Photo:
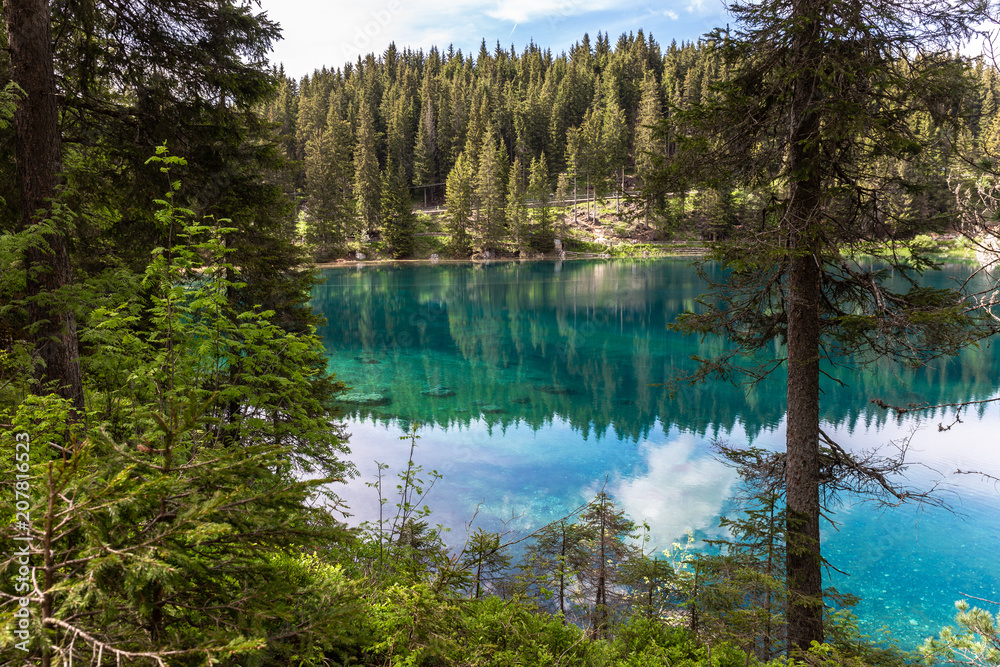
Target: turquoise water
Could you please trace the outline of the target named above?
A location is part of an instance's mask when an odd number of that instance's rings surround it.
[[[675,386],[671,378],[694,367],[690,356],[709,357],[725,349],[723,340],[682,337],[666,329],[678,312],[694,307],[705,286],[687,262],[679,260],[599,261],[360,266],[325,271],[326,282],[314,288],[312,304],[329,322],[321,331],[336,376],[351,387],[343,404],[355,463],[361,474],[342,493],[358,523],[378,517],[377,495],[364,484],[374,478],[377,460],[398,471],[406,462],[409,444],[399,439],[413,423],[420,424],[416,462],[445,475],[428,497],[436,522],[453,528],[449,541],[460,542],[473,515],[477,526],[530,530],[567,514],[604,486],[635,520],[651,524],[653,545],[664,549],[692,530],[700,537],[718,535],[717,521],[734,489],[734,474],[711,456],[714,440],[779,449],[783,446],[785,399],[780,376],[748,392],[721,381]],[[877,396],[891,403],[948,403],[996,396],[1000,357],[987,346],[923,369],[829,369],[846,387],[827,380],[822,403],[823,429],[846,448],[861,450],[909,439],[910,458],[920,463],[907,473],[914,487],[938,485],[957,515],[937,508],[875,508],[846,499],[830,517],[840,525],[824,528],[824,554],[845,576],[833,572],[830,583],[863,598],[856,610],[868,631],[887,625],[903,643],[912,647],[950,621],[961,592],[995,600],[1000,492],[974,477],[954,474],[956,469],[1000,472],[1000,410],[995,404],[967,414],[950,431],[938,432],[937,424],[954,420],[950,412],[894,419],[868,402]],[[928,278],[939,285],[970,270],[956,264]]]

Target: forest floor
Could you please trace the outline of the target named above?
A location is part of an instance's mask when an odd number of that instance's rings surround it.
[[[553,207],[555,236],[559,243],[558,247],[547,253],[532,253],[526,256],[518,253],[504,253],[489,259],[554,259],[564,255],[566,259],[613,257],[662,257],[686,255],[701,256],[706,249],[701,239],[694,233],[670,232],[644,222],[628,203],[617,203],[613,200],[603,203],[590,202],[589,208],[582,199],[576,206],[570,205]],[[417,209],[417,224],[415,249],[410,258],[402,261],[468,261],[469,257],[455,257],[449,250],[450,234],[447,229],[446,211],[438,208]],[[365,261],[387,261],[385,257],[373,248],[350,250],[344,257],[328,259],[317,266],[331,265],[358,260],[357,251],[363,252]],[[477,254],[470,259],[479,260],[487,258]]]
[[[610,200],[600,203],[579,201],[576,205],[553,206],[555,236],[559,241],[558,247],[547,253],[532,253],[528,255],[511,252],[488,258],[478,254],[471,256],[472,260],[497,259],[519,259],[646,258],[702,255],[708,250],[704,241],[695,230],[671,230],[656,224],[646,224],[633,203]],[[450,250],[450,234],[447,229],[446,211],[441,208],[416,209],[417,221],[414,250],[409,259],[396,261],[468,261],[470,257],[456,257]],[[923,238],[943,261],[976,259],[974,244],[953,234]],[[363,254],[364,261],[391,261],[374,243],[365,247],[355,247],[338,257],[327,258],[317,263],[319,267],[359,261],[359,254]]]

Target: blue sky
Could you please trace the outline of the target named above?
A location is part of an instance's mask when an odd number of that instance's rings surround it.
[[[297,78],[325,65],[333,69],[368,52],[382,53],[390,42],[426,50],[433,44],[445,50],[450,43],[463,51],[477,53],[483,37],[492,50],[498,40],[507,49],[512,43],[519,53],[530,40],[557,53],[566,50],[586,32],[594,39],[598,31],[609,33],[613,46],[620,33],[641,30],[652,34],[664,48],[672,41],[695,40],[714,27],[726,25],[728,18],[722,0],[663,0],[654,3],[638,0],[433,0],[261,0],[261,9],[282,25],[284,39],[275,45],[272,63],[283,63],[288,74]]]

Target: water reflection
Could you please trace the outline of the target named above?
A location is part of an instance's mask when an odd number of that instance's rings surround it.
[[[650,542],[663,548],[687,531],[699,528],[706,534],[716,535],[715,525],[721,509],[732,495],[733,486],[736,481],[733,471],[714,458],[704,456],[703,442],[691,434],[678,434],[675,438],[661,445],[646,441],[639,446],[643,461],[642,469],[631,475],[618,473],[608,486],[608,491],[637,523],[647,522],[650,530]],[[590,488],[595,493],[600,489]]]
[[[357,270],[328,270],[325,283],[314,290],[313,304],[331,323],[322,331],[337,376],[352,387],[345,407],[353,416],[434,423],[445,427],[480,420],[502,429],[520,421],[536,428],[561,417],[582,433],[639,441],[647,438],[656,421],[702,435],[729,431],[739,424],[751,439],[780,423],[785,410],[780,377],[749,392],[720,381],[680,387],[674,396],[665,383],[696,366],[691,357],[712,357],[724,349],[723,340],[682,336],[666,329],[680,311],[695,308],[705,286],[685,261],[622,261],[611,262],[501,263],[488,265],[408,266],[380,265]],[[966,350],[959,359],[916,369],[885,366],[859,375],[854,368],[829,368],[832,379],[847,383],[845,388],[827,380],[822,406],[824,421],[849,428],[884,424],[888,415],[869,406],[870,399],[877,396],[895,404],[953,402],[991,396],[1000,370],[1000,356],[986,348]],[[949,271],[930,276],[941,285],[949,279]],[[968,272],[967,267],[951,266],[950,273]]]
[[[435,521],[455,529],[450,542],[462,542],[462,528],[478,510],[478,524],[493,528],[515,516],[511,526],[527,531],[559,518],[591,498],[604,484],[635,520],[650,523],[653,546],[666,547],[690,530],[712,535],[734,484],[732,473],[712,458],[711,440],[783,449],[785,398],[780,376],[747,391],[724,382],[706,381],[671,393],[666,384],[679,373],[695,369],[691,356],[710,357],[724,350],[723,340],[682,337],[666,329],[680,311],[694,308],[705,287],[686,261],[637,261],[370,266],[325,272],[326,283],[315,287],[312,303],[330,322],[321,332],[330,355],[330,366],[351,388],[343,404],[359,476],[342,491],[357,522],[378,518],[377,495],[364,485],[375,477],[375,459],[402,469],[410,446],[399,438],[413,421],[422,424],[417,459],[424,467],[445,473],[430,499]],[[824,554],[851,578],[835,578],[837,587],[865,598],[859,611],[871,631],[886,623],[911,647],[950,619],[959,589],[990,598],[996,583],[994,555],[1000,547],[1000,532],[983,527],[998,510],[997,489],[952,474],[955,468],[1000,471],[1000,448],[995,446],[1000,417],[996,404],[969,412],[954,429],[939,434],[937,424],[954,420],[950,412],[895,418],[869,404],[874,396],[895,404],[953,403],[993,397],[1000,372],[1000,356],[988,345],[963,351],[960,357],[917,369],[884,365],[863,372],[851,367],[828,367],[821,407],[825,430],[847,448],[869,448],[911,437],[912,457],[925,463],[907,472],[915,487],[942,482],[961,515],[905,508],[878,513],[865,506],[837,508],[841,530],[825,529]],[[942,287],[954,276],[968,275],[969,266],[955,265],[928,276],[929,283]]]

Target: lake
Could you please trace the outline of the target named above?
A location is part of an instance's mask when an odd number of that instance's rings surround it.
[[[330,356],[329,368],[350,387],[343,406],[353,460],[361,475],[340,489],[356,522],[378,519],[377,493],[364,484],[374,479],[377,461],[389,464],[393,473],[405,467],[410,444],[398,438],[419,423],[416,463],[444,474],[426,500],[434,511],[432,522],[452,527],[448,542],[462,542],[469,520],[489,530],[505,525],[525,533],[567,514],[605,487],[634,520],[651,525],[651,547],[668,548],[691,531],[698,537],[715,536],[736,482],[733,472],[712,456],[714,440],[781,450],[784,444],[785,393],[781,375],[748,391],[720,381],[672,386],[671,379],[695,367],[691,356],[709,357],[725,349],[724,340],[683,337],[666,328],[679,312],[696,307],[705,286],[686,259],[362,265],[326,270],[311,303],[329,322],[320,332]],[[997,599],[996,553],[1000,548],[1000,490],[976,476],[954,474],[957,469],[1000,474],[1000,406],[991,403],[965,412],[951,429],[939,432],[938,424],[954,422],[952,411],[895,418],[869,403],[875,397],[897,405],[983,400],[998,395],[1000,355],[986,345],[921,369],[882,366],[876,369],[835,368],[828,371],[845,386],[824,379],[821,411],[824,431],[849,450],[869,449],[910,439],[910,484],[923,489],[935,485],[953,510],[910,506],[882,509],[844,498],[823,528],[823,554],[847,576],[831,571],[828,582],[863,599],[855,610],[867,632],[887,625],[904,646],[913,647],[951,621],[960,594]],[[928,276],[928,283],[943,285],[971,269],[956,263]]]

